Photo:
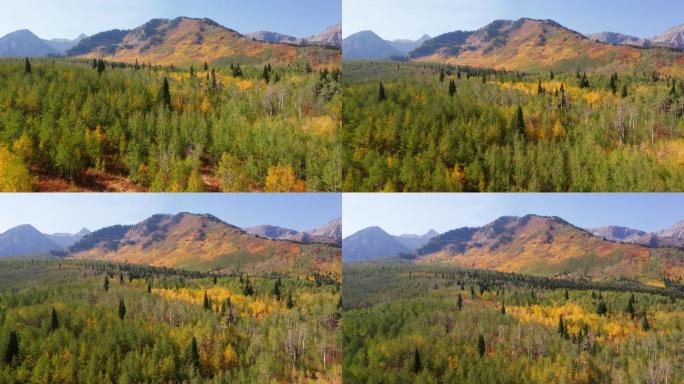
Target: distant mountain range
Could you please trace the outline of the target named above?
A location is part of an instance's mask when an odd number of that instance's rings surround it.
[[[390,235],[381,228],[376,226],[363,229],[343,239],[342,243],[343,251],[343,260],[349,262],[374,260],[378,259],[395,257],[401,254],[407,254],[426,244],[432,238],[438,235],[437,231],[431,230],[422,235],[409,235],[407,234],[398,236]]]
[[[377,60],[397,58],[403,58],[430,38],[427,34],[417,40],[409,40],[401,39],[392,41],[383,39],[372,31],[362,31],[349,36],[342,41],[343,60]]]
[[[64,55],[66,51],[74,46],[88,36],[82,35],[73,40],[65,39],[54,39],[48,40],[40,38],[28,30],[24,29],[10,33],[0,38],[0,57],[39,57]]]
[[[629,45],[641,47],[663,47],[684,50],[684,24],[682,24],[672,28],[661,34],[650,38],[640,38],[619,33],[611,32],[600,32],[587,35],[588,37],[604,43],[613,44]]]
[[[517,20],[497,20],[484,27],[474,31],[454,31],[421,41],[409,53],[403,53],[394,46],[371,31],[364,31],[349,36],[342,41],[344,60],[373,60],[399,58],[404,56],[417,61],[429,61],[501,69],[538,71],[551,69],[571,71],[579,70],[616,71],[632,69],[640,65],[676,73],[684,63],[684,53],[671,52],[671,49],[684,50],[684,26],[678,26],[652,39],[644,40],[631,36],[608,32],[593,34],[588,37],[565,27],[554,21],[524,18]]]
[[[320,33],[306,37],[296,37],[276,32],[262,31],[247,33],[246,36],[256,40],[272,43],[284,43],[298,45],[319,45],[339,47],[341,46],[341,40],[342,28],[341,23],[328,28]]]
[[[305,243],[325,243],[341,245],[342,240],[341,229],[342,223],[341,219],[336,219],[327,223],[323,226],[315,229],[300,232],[292,229],[269,225],[262,225],[244,228],[245,232],[266,238],[277,240],[290,240]]]
[[[343,240],[344,262],[372,260],[382,257],[398,256],[419,263],[450,263],[466,268],[490,269],[507,272],[515,272],[543,276],[597,279],[633,279],[648,284],[662,284],[664,279],[682,282],[684,277],[684,221],[667,229],[649,234],[642,231],[616,226],[585,230],[557,217],[529,215],[522,217],[502,217],[482,227],[467,227],[455,229],[436,236],[431,233],[427,241],[411,251],[404,247],[393,237],[378,227],[367,228]]]
[[[101,58],[113,61],[149,63],[156,65],[182,65],[210,63],[219,61],[252,64],[270,63],[275,64],[290,64],[301,58],[308,59],[313,66],[336,64],[342,56],[339,48],[341,37],[341,25],[333,26],[318,34],[300,40],[273,32],[265,32],[254,34],[249,37],[206,18],[202,19],[180,17],[175,19],[154,19],[132,30],[112,30],[98,33],[90,37],[83,35],[73,40],[62,39],[42,40],[28,30],[17,31],[0,38],[0,57],[40,57],[64,55],[83,58]]]
[[[54,234],[43,234],[32,226],[27,224],[12,228],[0,235],[0,257],[35,255],[48,254],[52,252],[62,252],[85,236],[91,232],[87,229],[83,229],[75,234],[58,233]]]

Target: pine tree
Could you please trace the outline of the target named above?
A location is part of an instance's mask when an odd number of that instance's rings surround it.
[[[634,300],[634,295],[632,294],[629,299],[628,302],[627,307],[626,305],[625,311],[629,314],[632,319],[634,319],[636,313],[635,312],[634,304],[635,298]]]
[[[207,293],[206,289],[204,293],[203,307],[206,311],[207,310],[211,309],[211,305]]]
[[[506,314],[505,302],[502,302],[501,310],[501,314],[504,315]]]
[[[601,300],[597,306],[597,314],[601,316],[605,315],[607,312],[608,311],[607,306],[603,300]]]
[[[170,109],[171,107],[171,98],[169,84],[167,78],[165,77],[163,81],[162,90],[161,88],[160,97],[162,103],[165,107]]]
[[[452,79],[451,78],[449,85],[449,94],[452,98],[456,93],[456,88],[455,81]]]
[[[645,331],[649,331],[650,329],[651,328],[646,315],[644,315],[642,321],[642,329]]]
[[[382,82],[380,82],[379,87],[378,96],[378,100],[381,102],[386,100],[386,96],[384,87]]]
[[[537,94],[540,95],[544,94],[544,90],[542,86],[541,80],[538,80],[538,85]]]
[[[569,293],[567,289],[565,289],[564,296],[566,301],[569,300]]]
[[[628,96],[628,92],[627,85],[625,84],[623,84],[621,95],[622,98],[626,98]]]
[[[193,77],[195,76],[194,68],[192,65],[190,68],[190,76]]]
[[[204,71],[208,71],[208,64],[205,60],[204,67]],[[232,64],[231,62],[231,66],[232,68]]]
[[[415,348],[414,355],[414,361],[413,368],[413,372],[417,374],[418,373],[421,371],[422,371],[422,366],[420,356],[418,349],[419,348]]]
[[[10,331],[10,332],[8,341],[3,358],[5,363],[9,365],[13,362],[14,359],[18,356],[19,352],[19,341],[18,336],[15,330]]]
[[[152,284],[150,280],[148,280],[147,288],[147,292],[150,293],[152,292]]]
[[[558,330],[559,335],[563,338],[566,339],[570,338],[569,337],[567,330],[567,328],[563,320],[563,316],[561,315],[559,319]]]
[[[243,295],[248,296],[250,296],[254,294],[254,291],[249,279],[247,279],[243,290]]]
[[[52,308],[50,325],[49,329],[51,332],[57,330],[59,327],[59,322],[55,308],[54,307]]]
[[[511,122],[511,132],[518,135],[525,136],[525,125],[522,107],[519,105],[513,118]]]
[[[97,73],[101,75],[105,70],[105,65],[103,60],[101,59],[99,59],[97,63]]]
[[[212,88],[213,90],[217,90],[218,89],[218,85],[215,72],[215,69],[212,68],[211,75],[212,84]]]
[[[555,76],[554,72],[552,69],[550,72],[550,80],[554,80]]]
[[[470,288],[470,293],[472,299],[473,297],[473,300],[476,296],[474,288],[475,287],[471,285]]]
[[[291,293],[289,293],[288,296],[286,305],[288,309],[292,309],[294,306],[294,304]]]
[[[191,343],[190,357],[190,361],[193,367],[197,370],[199,370],[200,366],[200,360],[196,338],[193,335]]]
[[[457,297],[457,307],[460,312],[462,309],[462,298],[460,292]]]
[[[617,93],[617,74],[615,73],[610,77],[609,87],[611,91],[614,95]]]
[[[590,84],[585,72],[580,79],[579,86],[581,88],[589,88],[590,86]]]
[[[105,291],[108,292],[109,286],[109,280],[107,274],[105,274],[103,286]]]
[[[270,81],[270,75],[267,66],[264,66],[263,72],[262,74],[262,78],[265,82],[267,85]]]
[[[444,69],[442,68],[440,69],[439,80],[441,82],[443,82],[445,77]]]
[[[275,283],[273,288],[272,293],[276,298],[279,302],[281,298],[280,285],[280,279],[278,279]]]
[[[480,334],[478,338],[478,348],[479,356],[482,357],[484,356],[486,349],[485,341],[484,338],[482,334]]]
[[[567,104],[566,99],[564,86],[562,83],[560,89],[560,94],[559,99],[560,97],[559,104],[559,108],[565,108]]]
[[[121,320],[123,320],[126,314],[126,309],[125,304],[123,299],[120,299],[118,313]]]
[[[31,74],[32,72],[32,68],[31,63],[28,57],[26,57],[25,62],[25,74]]]

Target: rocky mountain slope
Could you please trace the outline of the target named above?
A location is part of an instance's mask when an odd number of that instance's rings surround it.
[[[342,240],[341,235],[341,219],[335,219],[318,228],[300,232],[292,229],[269,225],[262,225],[244,228],[246,232],[270,239],[285,240],[289,240],[307,243],[326,243],[340,245]]]
[[[343,239],[343,259],[347,262],[375,260],[376,259],[395,257],[399,255],[407,254],[424,245],[432,238],[439,234],[435,231],[431,230],[422,235],[406,234],[395,236],[388,233],[379,227],[369,227],[355,233]]]

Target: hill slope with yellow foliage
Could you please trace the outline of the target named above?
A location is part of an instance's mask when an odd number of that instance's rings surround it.
[[[176,215],[155,215],[133,226],[113,226],[93,232],[71,247],[69,256],[78,259],[107,260],[113,262],[139,264],[196,270],[209,270],[255,272],[276,272],[306,275],[311,273],[328,274],[338,277],[341,273],[341,255],[340,248],[326,244],[305,244],[292,241],[278,240],[270,240],[246,233],[242,229],[225,223],[214,216],[181,213]]]
[[[172,20],[164,19],[154,19],[132,30],[115,30],[99,33],[84,40],[66,53],[70,56],[91,59],[103,59],[120,62],[159,65],[171,65],[188,66],[192,64],[200,65],[206,62],[211,63],[219,61],[249,64],[289,64],[303,59],[314,67],[325,66],[333,62],[338,63],[341,56],[340,50],[329,47],[314,46],[300,47],[286,44],[257,41],[243,35],[234,30],[224,27],[209,19],[200,19],[181,17]]]
[[[457,31],[444,34],[433,38],[411,53],[411,58],[420,61],[431,61],[452,64],[511,70],[537,71],[554,69],[560,71],[593,70],[606,73],[629,71],[639,69],[648,71],[655,70],[671,74],[681,73],[684,62],[684,53],[662,48],[648,49],[622,45],[614,45],[603,43],[590,39],[551,20],[539,20],[524,18],[516,21],[508,20],[497,20],[474,32]]]
[[[452,263],[462,267],[484,269],[556,277],[584,277],[598,280],[625,278],[637,280],[647,284],[662,284],[665,278],[677,281],[684,279],[684,251],[673,248],[651,248],[642,245],[614,242],[598,237],[559,218],[528,215],[523,217],[502,217],[481,228],[462,228],[447,232],[430,240],[425,246],[417,250],[414,256],[422,263],[437,262]]]

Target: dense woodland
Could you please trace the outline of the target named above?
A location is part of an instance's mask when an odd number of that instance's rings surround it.
[[[341,189],[341,182],[337,136],[341,111],[339,68],[332,67],[315,70],[303,59],[292,65],[275,67],[226,63],[218,67],[206,64],[196,67],[184,68],[61,59],[8,59],[0,61],[0,191],[61,190],[245,191],[333,191]]]
[[[304,276],[255,275],[235,274],[230,276],[128,265],[82,262],[58,259],[23,258],[0,260],[0,383],[166,383],[170,382],[205,383],[280,383],[303,382],[341,383],[341,362],[339,342],[335,332],[341,309],[339,282],[322,280]]]
[[[682,357],[684,341],[684,290],[680,287],[661,288],[641,286],[625,282],[577,282],[533,277],[480,270],[466,270],[437,265],[423,266],[409,263],[344,264],[343,289],[344,311],[342,316],[343,378],[345,383],[677,383],[684,381],[684,361]]]
[[[367,62],[344,63],[343,126],[341,138],[343,149],[343,191],[682,191],[684,187],[684,80],[640,69],[630,73],[532,73],[510,72],[427,63]]]

